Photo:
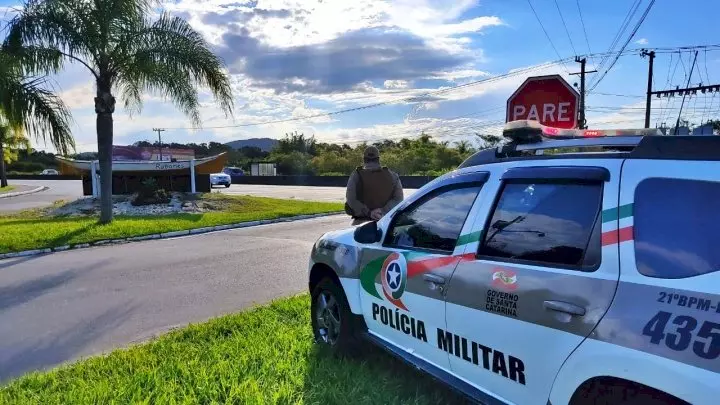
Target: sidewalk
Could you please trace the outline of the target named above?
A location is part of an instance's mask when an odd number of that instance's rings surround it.
[[[21,185],[13,184],[13,189],[9,192],[0,192],[0,199],[19,196],[33,193],[41,191],[46,188],[42,186],[35,186]]]

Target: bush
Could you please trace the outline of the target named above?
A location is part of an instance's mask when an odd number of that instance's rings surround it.
[[[158,187],[157,181],[151,177],[142,181],[140,189],[133,197],[131,201],[131,205],[138,206],[156,204],[165,204],[169,203],[171,199],[169,193],[163,189]]]
[[[40,163],[30,162],[17,161],[7,165],[8,172],[14,172],[31,173],[36,174],[41,172],[48,167]]]

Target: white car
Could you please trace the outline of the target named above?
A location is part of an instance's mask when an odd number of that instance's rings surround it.
[[[54,169],[46,169],[41,172],[41,175],[59,175],[58,171]]]
[[[358,352],[358,341],[366,339],[481,403],[527,405],[720,405],[720,253],[717,235],[720,219],[716,206],[720,198],[720,137],[643,136],[654,130],[583,131],[552,128],[511,128],[505,132],[509,144],[477,152],[456,170],[430,182],[378,221],[326,234],[315,243],[310,256],[308,286],[311,293],[311,317],[315,340],[335,352]]]
[[[214,186],[223,185],[227,188],[229,188],[232,182],[230,176],[224,173],[216,173],[210,175],[210,180],[211,188]]]

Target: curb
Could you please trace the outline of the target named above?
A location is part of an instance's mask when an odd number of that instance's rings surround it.
[[[269,220],[262,220],[243,222],[199,228],[188,230],[177,231],[139,236],[119,239],[113,239],[99,240],[94,242],[60,246],[52,248],[37,249],[0,254],[0,260],[19,257],[24,257],[57,252],[80,249],[98,246],[107,246],[139,241],[155,240],[197,235],[213,232],[226,230],[253,227],[263,225],[288,222],[292,222],[310,219],[338,215],[344,212],[332,212],[326,213],[294,216]]]
[[[4,193],[0,194],[0,199],[5,198],[20,196],[35,193],[49,189],[49,187],[45,186],[40,186],[33,189],[24,191],[16,192],[12,192]]]

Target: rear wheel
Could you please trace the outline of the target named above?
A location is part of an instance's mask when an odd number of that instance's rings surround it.
[[[232,185],[229,184],[226,184],[225,187],[228,188]]]
[[[353,325],[353,315],[350,311],[345,294],[335,281],[326,277],[317,284],[311,296],[311,319],[314,336],[317,343],[327,347],[335,354],[349,355],[356,354],[360,343]]]

